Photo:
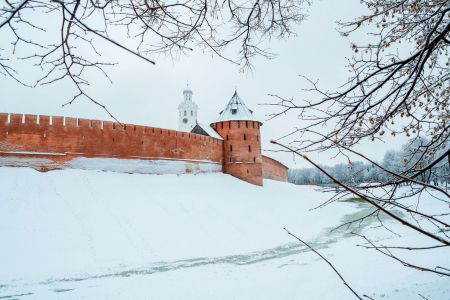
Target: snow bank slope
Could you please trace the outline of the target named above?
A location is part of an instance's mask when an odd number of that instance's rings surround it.
[[[53,276],[58,273],[77,272],[123,264],[138,264],[142,262],[157,261],[204,256],[219,256],[270,248],[292,241],[281,229],[285,226],[301,227],[312,237],[326,226],[334,225],[339,218],[339,212],[319,227],[314,224],[314,214],[307,212],[312,200],[326,199],[312,188],[267,181],[264,188],[248,184],[230,176],[221,174],[195,175],[166,175],[162,176],[69,170],[41,173],[25,168],[0,168],[0,182],[4,191],[0,207],[1,216],[0,233],[6,243],[0,251],[0,257],[7,257],[0,276],[21,277],[41,273]],[[31,247],[34,255],[29,255]]]
[[[398,293],[396,299],[409,299],[410,295],[417,295],[417,290],[433,291],[434,299],[444,299],[448,290],[444,281],[403,268],[384,258],[355,247],[356,240],[327,233],[330,227],[339,224],[344,216],[359,213],[360,208],[347,203],[342,203],[314,211],[309,210],[329,197],[312,187],[303,187],[267,180],[262,187],[254,186],[224,174],[186,175],[146,175],[70,170],[41,173],[25,168],[0,168],[1,199],[0,204],[0,297],[10,296],[27,299],[78,299],[82,297],[90,299],[232,299],[297,299],[304,296],[308,299],[344,299],[350,296],[337,277],[319,260],[284,232],[284,226],[312,243],[335,262],[354,285],[363,292],[382,291]],[[379,276],[380,280],[374,283],[372,276]],[[369,275],[365,270],[373,270]]]

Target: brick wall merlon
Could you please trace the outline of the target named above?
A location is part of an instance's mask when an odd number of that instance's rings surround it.
[[[52,119],[52,126],[63,127],[64,125],[64,117],[58,116],[53,116]]]
[[[50,122],[50,116],[40,115],[38,117],[40,127],[41,126],[49,126]]]
[[[8,120],[8,114],[4,113],[0,113],[0,125],[6,125],[6,124]]]
[[[90,120],[91,124],[90,122],[90,127],[94,129],[102,129],[102,121],[98,120]]]
[[[25,116],[25,123],[28,124],[37,124],[37,115],[33,115],[27,114]]]
[[[77,120],[76,118],[66,117],[65,120],[65,126],[68,127],[77,127]]]
[[[9,123],[9,124],[13,125],[17,125],[22,124],[22,119],[23,115],[21,114],[10,114]]]

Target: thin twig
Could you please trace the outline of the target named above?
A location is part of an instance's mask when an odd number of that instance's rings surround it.
[[[307,247],[325,261],[333,270],[339,277],[342,281],[343,283],[357,298],[363,300],[346,281],[336,268],[334,267],[332,263],[328,260],[321,254],[312,247],[307,243],[301,239],[297,236],[291,233],[288,229],[284,228],[283,228],[287,233],[288,234],[293,237],[299,241]]]

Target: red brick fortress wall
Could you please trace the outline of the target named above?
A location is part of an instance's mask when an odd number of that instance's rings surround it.
[[[260,123],[256,121],[248,121],[243,120],[239,121],[226,121],[215,123],[212,125],[224,140],[224,146],[223,157],[224,165],[223,169],[224,173],[230,174],[241,179],[256,185],[262,185],[262,161],[260,135]]]
[[[109,158],[151,160],[173,160],[186,161],[199,164],[206,163],[223,164],[223,141],[213,138],[195,134],[164,129],[105,121],[71,118],[13,114],[0,114],[0,157],[44,157],[51,160],[57,166],[77,157],[96,158]]]
[[[288,167],[287,167],[281,163],[269,157],[263,155],[262,158],[262,168],[263,178],[286,182],[288,181]]]

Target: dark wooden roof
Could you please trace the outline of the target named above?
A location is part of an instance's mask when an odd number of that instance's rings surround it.
[[[193,133],[194,133],[206,136],[211,136],[198,124],[197,123],[191,131]]]

